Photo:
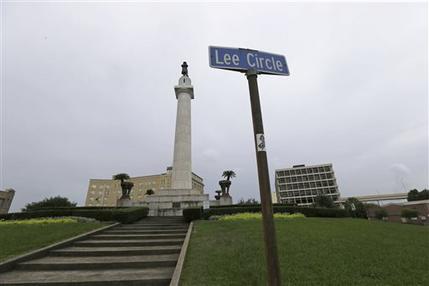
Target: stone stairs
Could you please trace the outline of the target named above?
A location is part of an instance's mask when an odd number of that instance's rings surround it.
[[[47,256],[19,263],[12,271],[0,273],[0,285],[9,286],[46,286],[50,285],[71,286],[116,285],[120,286],[139,285],[169,285],[187,232],[188,226],[181,217],[148,217],[136,223],[127,225],[119,225],[76,241],[72,244],[62,248],[51,250]]]

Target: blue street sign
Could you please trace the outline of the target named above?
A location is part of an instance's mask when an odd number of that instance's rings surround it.
[[[289,72],[285,57],[280,55],[253,50],[248,49],[219,47],[210,46],[209,51],[210,67],[214,68],[225,69],[244,72],[251,69],[255,69],[260,74],[264,74],[289,75]]]

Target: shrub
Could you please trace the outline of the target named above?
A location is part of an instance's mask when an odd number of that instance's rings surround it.
[[[75,218],[70,218],[66,217],[68,218],[44,218],[42,219],[38,218],[34,219],[18,220],[7,220],[0,221],[0,225],[25,225],[44,224],[56,224],[61,223],[59,224],[72,223],[76,223],[79,221]]]
[[[296,213],[300,213],[308,217],[347,217],[348,215],[347,211],[342,209],[328,208],[299,207],[282,205],[273,205],[273,213],[288,213],[292,214]],[[239,207],[235,206],[221,207],[211,208],[204,211],[203,216],[206,219],[213,215],[227,215],[239,213],[254,213],[261,212],[261,206],[241,206]]]
[[[416,189],[413,189],[408,192],[407,200],[410,201],[414,201],[425,200],[429,199],[429,190],[427,189],[425,189],[420,192]]]
[[[220,217],[220,219],[218,220],[227,221],[243,220],[256,219],[261,219],[262,217],[262,213],[240,213],[238,214],[228,215]],[[281,213],[275,213],[273,218],[282,219],[302,218],[306,218],[303,214],[297,213],[293,214]]]
[[[183,216],[186,222],[189,222],[193,220],[197,220],[202,218],[203,216],[203,209],[200,207],[190,207],[192,208],[187,208],[183,210]]]
[[[75,207],[73,208],[56,208],[39,210],[27,212],[17,213],[12,213],[8,214],[0,215],[0,219],[10,220],[25,219],[47,217],[60,217],[71,216],[92,218],[101,221],[117,221],[123,223],[131,223],[147,216],[148,212],[148,208],[144,207],[115,208],[101,208]]]
[[[47,208],[64,207],[68,207],[68,208],[77,206],[75,202],[70,202],[68,198],[63,197],[59,196],[55,196],[57,197],[45,198],[44,200],[37,202],[33,202],[25,205],[25,208],[22,209],[23,212],[30,211]]]
[[[314,206],[317,207],[332,208],[336,207],[335,206],[334,202],[331,197],[324,194],[318,194],[314,199]]]
[[[419,214],[418,211],[411,209],[402,209],[401,212],[401,217],[407,218],[410,219],[416,217],[418,217]]]
[[[388,214],[386,210],[382,208],[380,208],[376,210],[375,213],[375,217],[378,219],[383,219],[383,218],[388,216]]]
[[[350,216],[354,217],[363,218],[367,218],[367,206],[357,199],[352,197],[350,198],[348,198],[344,203],[345,210],[347,211]]]

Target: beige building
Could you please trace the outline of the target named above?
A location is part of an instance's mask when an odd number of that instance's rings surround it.
[[[0,214],[4,214],[8,213],[9,210],[13,200],[15,192],[13,189],[7,189],[4,191],[0,191]]]
[[[87,206],[116,206],[117,200],[121,197],[122,193],[120,185],[120,181],[109,179],[90,179],[85,204]],[[155,175],[133,177],[128,180],[134,183],[134,186],[130,194],[131,201],[135,203],[145,203],[146,192],[150,189],[156,194],[161,190],[167,190],[171,189],[172,168],[168,167],[166,173]],[[204,186],[202,178],[193,173],[192,174],[192,189],[202,194],[204,193]]]
[[[340,195],[332,164],[322,164],[309,166],[301,165],[296,165],[291,168],[279,169],[275,171],[275,182],[277,197],[280,203],[292,204],[296,204],[299,206],[310,206],[314,203],[314,199],[319,193],[331,197],[333,201],[337,201],[339,199]]]

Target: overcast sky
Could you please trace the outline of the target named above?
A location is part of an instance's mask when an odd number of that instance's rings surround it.
[[[263,75],[258,77],[272,186],[274,192],[274,170],[294,165],[332,163],[342,196],[397,192],[428,187],[428,46],[427,5],[423,3],[412,4],[326,3],[229,4],[56,3],[4,3],[2,13],[1,174],[0,189],[13,188],[17,191],[11,210],[19,210],[27,203],[56,195],[65,196],[83,205],[90,178],[111,178],[112,174],[123,172],[136,176],[162,173],[172,164],[176,107],[174,88],[180,75],[181,62],[187,60],[195,94],[192,106],[193,171],[204,178],[206,192],[213,198],[222,170],[233,169],[238,175],[232,182],[231,193],[235,201],[241,198],[259,198],[256,162],[247,81],[241,73],[209,68],[208,45],[243,47],[286,55],[290,71],[290,77]]]

